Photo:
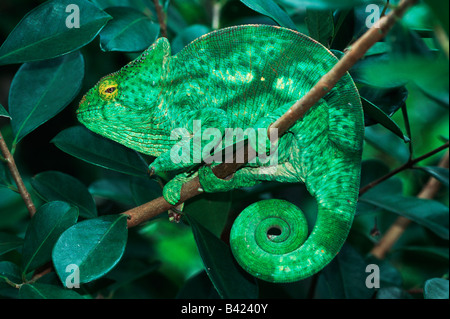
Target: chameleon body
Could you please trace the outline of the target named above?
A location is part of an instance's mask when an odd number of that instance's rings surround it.
[[[223,133],[223,128],[267,128],[315,85],[338,61],[327,49],[309,37],[285,28],[259,25],[248,25],[228,28],[210,33],[195,40],[173,57],[166,38],[160,38],[139,57],[117,72],[104,78],[82,98],[78,112],[79,120],[91,130],[143,153],[158,157],[151,165],[153,171],[179,171],[192,169],[192,163],[175,163],[170,158],[171,150],[178,141],[170,138],[174,128],[184,128],[192,134],[184,142],[190,144],[195,136],[194,120],[201,120],[201,129],[218,128]],[[335,257],[346,239],[352,223],[357,201],[364,125],[360,96],[350,76],[346,74],[334,88],[285,134],[279,139],[277,151],[278,161],[275,167],[258,162],[247,164],[226,181],[215,177],[209,165],[203,166],[194,174],[180,173],[164,187],[163,194],[169,203],[176,204],[180,197],[181,185],[197,173],[204,192],[216,192],[254,185],[264,181],[274,181],[292,183],[303,182],[317,201],[318,211],[316,223],[308,237],[305,218],[299,209],[292,204],[279,200],[262,201],[249,206],[237,219],[231,233],[231,248],[237,260],[245,270],[264,280],[276,282],[291,282],[306,278],[318,272]]]

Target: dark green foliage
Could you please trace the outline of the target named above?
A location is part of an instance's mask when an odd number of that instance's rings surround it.
[[[244,272],[232,258],[228,242],[231,223],[242,209],[259,199],[276,198],[285,199],[299,206],[305,213],[311,226],[315,220],[316,204],[303,185],[265,184],[231,193],[201,196],[184,203],[186,215],[179,224],[169,223],[166,213],[136,228],[127,229],[125,211],[161,196],[162,185],[172,176],[148,177],[148,164],[154,160],[94,134],[76,123],[75,111],[82,94],[103,76],[117,70],[154,42],[161,32],[153,0],[52,0],[36,5],[36,1],[1,1],[0,10],[0,129],[13,155],[38,211],[30,218],[5,162],[0,158],[0,297],[5,298],[158,298],[375,298],[383,299],[448,298],[448,184],[448,169],[437,167],[442,154],[431,157],[371,189],[360,198],[357,215],[346,245],[330,265],[313,278],[293,284],[270,284],[256,280]],[[350,71],[362,96],[367,127],[361,181],[362,188],[415,157],[431,151],[448,139],[448,108],[449,100],[448,59],[442,37],[448,35],[448,1],[426,0],[419,2],[382,42],[377,43]],[[308,34],[327,47],[340,59],[348,47],[367,30],[367,4],[378,4],[381,12],[386,1],[360,0],[174,0],[160,1],[167,15],[168,36],[174,55],[192,40],[218,27],[255,23],[276,24]],[[370,251],[399,215],[414,221],[382,261],[370,255]],[[415,197],[431,176],[439,180],[443,186],[432,201]],[[367,288],[367,267],[372,263],[380,268],[380,288]],[[65,23],[70,13],[65,10],[70,3],[80,8],[80,28],[68,28]],[[81,289],[65,288],[76,271],[69,265],[77,265]],[[35,277],[47,269],[50,274]]]

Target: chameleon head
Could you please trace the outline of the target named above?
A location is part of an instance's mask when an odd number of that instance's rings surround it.
[[[170,54],[170,46],[166,39],[161,38],[135,60],[126,65],[119,71],[104,77],[81,99],[77,113],[78,120],[92,131],[139,151],[153,155],[151,152],[142,148],[149,131],[160,125],[157,120],[161,117],[156,113],[160,112],[158,99],[160,91],[159,84],[161,80],[164,61]]]

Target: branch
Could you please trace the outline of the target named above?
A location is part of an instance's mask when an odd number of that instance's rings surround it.
[[[398,240],[410,224],[411,220],[408,219],[400,215],[387,231],[381,239],[374,247],[371,252],[371,254],[379,259],[383,259],[387,253]],[[417,196],[418,198],[425,199],[433,199],[437,193],[441,186],[441,184],[438,180],[433,177],[431,177],[421,191]],[[442,159],[438,167],[449,168],[449,152],[447,151],[446,155]]]
[[[382,177],[377,180],[374,181],[364,187],[360,189],[359,196],[360,196],[379,184],[400,173],[408,169],[412,168],[418,163],[444,150],[448,148],[449,148],[449,142],[448,142],[436,149],[418,158],[413,160],[411,159],[405,164],[396,169]]]
[[[160,31],[161,37],[166,37],[167,39],[167,27],[165,19],[166,19],[165,14],[159,1],[160,0],[154,0],[154,3],[157,14],[160,27]]]
[[[367,52],[373,45],[383,39],[393,26],[395,25],[396,21],[402,17],[410,7],[414,5],[418,0],[403,0],[398,7],[387,15],[381,18],[378,24],[368,31],[357,41],[349,48],[343,58],[300,100],[295,103],[287,112],[274,123],[270,126],[268,135],[273,128],[277,130],[278,136],[282,136],[295,122],[303,117],[311,107],[312,107],[332,89],[338,82]],[[162,197],[123,213],[128,216],[128,227],[133,227],[162,213],[170,209],[173,206],[169,204]],[[200,194],[199,188],[201,187],[198,176],[183,185],[179,204],[191,198]],[[220,164],[213,169],[214,174],[220,178],[226,178],[235,172],[246,163],[234,163]],[[253,158],[246,157],[245,162],[249,161]],[[244,148],[244,154],[247,154],[247,148]]]
[[[33,216],[36,211],[36,209],[30,195],[27,190],[24,184],[20,174],[15,163],[14,159],[9,150],[1,132],[0,133],[0,149],[4,159],[15,182],[17,186],[18,191],[25,203],[31,217]]]

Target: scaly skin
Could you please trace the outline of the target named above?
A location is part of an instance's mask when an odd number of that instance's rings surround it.
[[[193,163],[173,163],[169,152],[178,141],[169,139],[174,128],[185,128],[194,137],[194,120],[201,120],[202,132],[208,128],[219,128],[222,135],[225,128],[261,128],[265,129],[306,93],[336,64],[337,60],[328,50],[315,41],[299,33],[280,27],[251,25],[233,27],[210,33],[194,41],[175,56],[171,56],[168,40],[161,38],[138,58],[117,72],[102,79],[81,101],[78,113],[79,120],[93,131],[143,153],[158,156],[151,166],[154,171],[190,170]],[[226,191],[245,186],[252,186],[262,181],[303,182],[317,201],[318,213],[316,224],[308,238],[303,214],[291,204],[276,200],[259,202],[245,209],[232,228],[231,248],[238,262],[250,273],[264,280],[276,282],[290,282],[304,279],[318,272],[335,257],[346,239],[352,223],[357,201],[364,127],[359,94],[350,76],[346,75],[329,94],[312,108],[279,140],[277,167],[259,162],[249,164],[237,171],[230,180],[222,180],[215,177],[209,166],[202,166],[198,171],[201,185],[206,192]],[[182,173],[165,186],[163,194],[169,203],[176,204],[180,197],[181,185],[191,178],[193,174]],[[281,234],[267,236],[268,229],[280,228]],[[185,141],[192,151],[192,138]]]

